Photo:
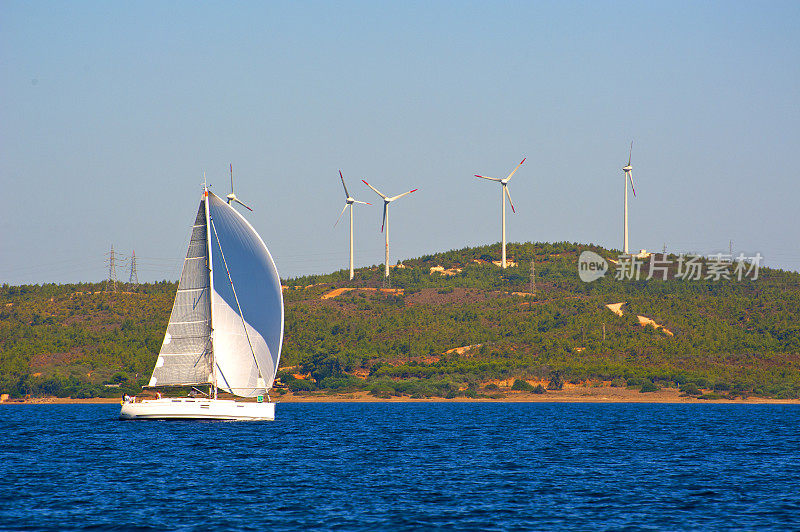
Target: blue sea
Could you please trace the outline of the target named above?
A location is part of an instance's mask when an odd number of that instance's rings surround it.
[[[278,405],[275,422],[118,422],[119,405],[34,405],[0,407],[0,530],[348,530],[800,530],[800,405],[726,405],[447,403],[318,403]]]

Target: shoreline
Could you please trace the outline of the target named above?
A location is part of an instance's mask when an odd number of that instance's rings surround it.
[[[521,403],[645,403],[668,404],[800,404],[800,399],[776,399],[755,397],[730,399],[701,399],[682,395],[678,389],[666,388],[653,392],[642,393],[635,389],[604,387],[585,387],[572,385],[558,391],[548,391],[544,394],[510,391],[502,391],[491,397],[470,398],[466,397],[449,398],[439,397],[413,398],[408,396],[380,398],[363,391],[338,394],[327,394],[320,392],[300,394],[286,393],[272,397],[276,403],[434,403],[447,402],[461,403],[472,402]],[[9,405],[75,404],[120,404],[120,398],[96,398],[82,399],[47,397],[19,399],[0,402],[0,406]]]

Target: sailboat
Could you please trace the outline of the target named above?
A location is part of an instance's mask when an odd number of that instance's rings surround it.
[[[188,248],[167,329],[148,387],[193,387],[193,397],[168,397],[142,400],[128,398],[123,401],[119,418],[126,420],[155,419],[271,420],[275,419],[275,403],[268,398],[279,363],[283,337],[284,313],[280,279],[273,260],[264,242],[247,220],[229,204],[211,192],[204,183],[203,193],[192,229]],[[218,398],[218,391],[226,392],[249,401]],[[208,394],[196,387],[207,385]]]

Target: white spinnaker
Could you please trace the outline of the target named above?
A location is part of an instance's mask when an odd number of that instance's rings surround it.
[[[243,397],[255,396],[272,386],[279,361],[282,343],[284,315],[280,280],[273,260],[264,242],[253,228],[237,211],[213,194],[209,193],[209,206],[211,249],[214,270],[211,302],[214,319],[213,345],[217,374],[217,387]]]
[[[211,306],[210,283],[208,263],[207,228],[204,202],[201,201],[192,231],[188,248],[167,329],[149,385],[153,386],[168,385],[185,385],[209,383],[211,368]]]

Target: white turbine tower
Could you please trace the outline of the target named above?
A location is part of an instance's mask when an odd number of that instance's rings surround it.
[[[385,278],[389,278],[389,245],[388,210],[390,203],[402,197],[417,191],[419,189],[414,189],[399,195],[391,197],[386,196],[364,180],[362,179],[363,182],[383,199],[384,203],[382,228],[381,231],[385,233]]]
[[[350,231],[349,235],[350,247],[350,280],[354,279],[354,257],[353,234],[353,204],[358,203],[366,205],[372,205],[371,203],[359,201],[356,200],[350,196],[345,184],[341,171],[339,171],[340,177],[346,196],[346,203],[339,217],[334,225],[335,228],[348,206],[350,207]]]
[[[514,174],[525,161],[527,159],[525,157],[507,177],[503,179],[488,177],[476,174],[475,177],[477,177],[493,181],[500,182],[502,185],[501,196],[502,212],[501,216],[502,220],[502,250],[501,267],[505,269],[507,267],[506,256],[506,223],[505,219],[506,207],[505,202],[506,196],[514,214],[515,211],[508,188],[508,184]]]
[[[226,196],[228,205],[234,202],[238,203],[246,208],[251,211],[254,210],[248,206],[238,199],[234,192],[233,176],[232,171],[232,164],[230,165],[231,187],[231,193]]]
[[[627,255],[629,253],[628,240],[628,181],[630,181],[630,185],[634,195],[634,198],[636,196],[633,182],[631,160],[633,140],[629,152],[629,160],[627,165],[622,168],[625,176],[624,191],[624,231],[623,254]]]

